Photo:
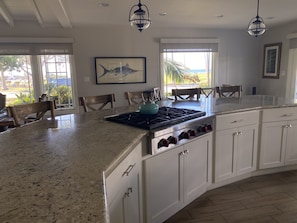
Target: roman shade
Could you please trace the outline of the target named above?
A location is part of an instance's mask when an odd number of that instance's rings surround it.
[[[56,38],[6,38],[0,38],[0,55],[59,55],[57,54],[69,55],[73,54],[72,39]]]
[[[160,39],[160,53],[167,52],[214,52],[218,52],[218,46],[219,40],[217,39]]]

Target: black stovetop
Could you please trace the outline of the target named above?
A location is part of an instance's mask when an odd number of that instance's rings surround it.
[[[168,107],[160,107],[158,113],[154,115],[149,115],[141,114],[140,112],[136,112],[126,113],[114,116],[106,117],[106,120],[114,122],[128,125],[144,129],[151,130],[164,127],[169,126],[176,124],[193,119],[201,117],[206,115],[206,113],[202,111],[187,109]]]

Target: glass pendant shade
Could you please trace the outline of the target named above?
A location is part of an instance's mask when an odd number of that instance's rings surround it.
[[[263,19],[260,17],[258,16],[254,18],[250,21],[248,28],[248,31],[249,35],[254,36],[256,37],[261,35],[265,33],[266,29],[266,25],[264,23]]]
[[[151,21],[149,18],[149,11],[146,5],[142,4],[141,4],[140,0],[139,0],[139,4],[135,5],[134,4],[130,10],[129,17],[129,21],[131,26],[134,26],[141,32],[149,27],[151,23]],[[143,7],[144,9],[141,8]]]
[[[257,9],[257,13],[256,17],[252,18],[250,22],[249,23],[248,28],[247,32],[248,30],[249,35],[256,37],[260,36],[260,35],[264,34],[267,29],[265,23],[264,25],[264,20],[258,15],[259,9],[259,0],[258,0]]]

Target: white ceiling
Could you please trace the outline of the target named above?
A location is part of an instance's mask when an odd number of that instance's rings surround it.
[[[71,28],[84,26],[113,25],[111,24],[124,25],[129,25],[128,20],[129,11],[133,4],[138,4],[138,0],[0,0],[0,22],[4,22],[7,26],[14,27],[18,21],[25,21],[36,22],[42,27],[56,27]],[[256,16],[257,0],[142,0],[142,3],[148,6],[153,27],[182,27],[236,29],[246,29],[251,18]],[[268,28],[297,19],[297,0],[260,0],[260,7],[259,14],[264,20]],[[107,3],[109,7],[102,7],[99,3]],[[167,16],[160,16],[159,13],[167,12]]]

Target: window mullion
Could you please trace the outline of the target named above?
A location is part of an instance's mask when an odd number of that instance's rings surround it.
[[[31,56],[32,75],[33,82],[34,94],[35,101],[38,101],[39,96],[43,93],[42,84],[41,85],[42,81],[40,67],[40,61],[38,60],[38,56],[34,55]]]

